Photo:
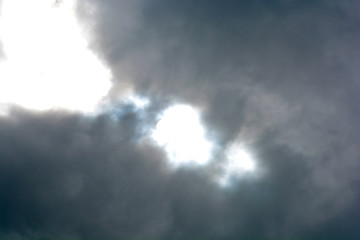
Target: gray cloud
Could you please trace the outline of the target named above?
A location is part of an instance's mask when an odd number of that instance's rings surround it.
[[[162,150],[148,143],[139,144],[132,139],[139,123],[137,112],[127,111],[116,119],[106,114],[93,118],[59,112],[50,112],[42,114],[27,112],[19,109],[13,111],[10,117],[0,119],[0,184],[1,205],[0,230],[3,240],[11,237],[39,239],[65,238],[70,239],[190,239],[236,239],[240,238],[263,239],[302,239],[302,236],[315,236],[309,239],[327,238],[331,236],[325,231],[328,222],[337,222],[338,211],[343,212],[352,207],[358,197],[356,182],[351,183],[353,189],[345,189],[333,185],[331,191],[318,184],[314,176],[314,168],[305,163],[310,159],[286,146],[274,143],[278,133],[269,133],[260,137],[253,147],[257,149],[258,164],[265,170],[262,177],[247,177],[238,180],[231,188],[223,189],[213,182],[213,177],[207,169],[182,168],[175,170],[168,167]],[[351,228],[352,222],[358,219],[358,215],[340,216],[342,225],[331,226],[333,231]],[[347,234],[354,239],[359,236],[358,230]]]
[[[158,96],[168,96],[200,105],[204,105],[208,108],[209,122],[221,131],[231,132],[238,131],[241,126],[243,104],[250,94],[262,94],[257,90],[262,87],[264,94],[274,95],[282,101],[295,106],[304,106],[304,101],[322,101],[327,105],[342,105],[346,103],[346,108],[350,108],[357,99],[357,83],[359,55],[354,51],[359,35],[356,25],[358,18],[349,12],[356,3],[347,1],[341,4],[328,4],[321,1],[294,1],[290,3],[282,1],[226,1],[220,4],[215,1],[165,1],[123,1],[115,3],[111,1],[100,1],[98,14],[94,16],[98,21],[95,30],[94,45],[105,58],[114,73],[114,82],[122,86],[127,84],[134,85],[138,91]],[[235,118],[240,120],[220,126],[216,123]],[[119,88],[115,88],[114,94],[118,94]],[[285,114],[292,115],[293,111]]]
[[[360,235],[357,225],[360,217],[356,209],[359,198],[359,150],[360,136],[357,131],[360,118],[359,99],[359,72],[360,54],[356,51],[359,40],[359,3],[350,0],[339,3],[320,1],[220,1],[101,0],[81,0],[78,6],[79,18],[88,31],[92,48],[106,63],[113,73],[113,87],[108,100],[116,102],[129,87],[153,100],[152,106],[142,112],[129,105],[115,105],[106,113],[91,117],[63,112],[50,112],[36,113],[14,108],[8,117],[0,117],[0,239],[51,239],[55,238],[78,239],[338,239],[358,239]],[[183,102],[199,106],[203,111],[203,120],[211,136],[221,149],[235,141],[244,141],[252,147],[261,173],[234,179],[233,185],[227,189],[221,188],[214,182],[213,167],[171,169],[166,163],[166,156],[163,150],[146,141],[138,141],[144,131],[153,125],[155,114],[172,102]],[[213,161],[221,161],[222,152]]]
[[[204,108],[204,121],[215,136],[219,144],[224,145],[238,138],[256,141],[268,131],[277,133],[269,140],[303,156],[300,160],[307,167],[308,181],[299,183],[307,192],[300,201],[309,212],[299,207],[295,215],[312,215],[304,219],[312,223],[322,223],[344,211],[356,192],[353,187],[358,178],[359,154],[357,148],[360,138],[355,130],[360,114],[358,106],[359,72],[358,68],[360,56],[356,51],[360,33],[358,29],[359,15],[353,11],[359,8],[357,1],[343,1],[339,4],[322,1],[213,1],[138,1],[134,3],[94,2],[102,7],[98,15],[98,24],[95,28],[94,43],[100,54],[106,59],[114,74],[114,84],[124,86],[124,82],[135,87],[141,93],[189,102]],[[335,204],[327,214],[321,210],[326,204]],[[114,88],[113,95],[119,94],[119,88]]]

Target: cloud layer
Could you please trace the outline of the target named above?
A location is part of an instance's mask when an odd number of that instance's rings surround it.
[[[360,120],[359,97],[359,74],[360,55],[357,50],[360,35],[359,24],[359,3],[349,0],[333,3],[325,1],[285,1],[281,0],[261,1],[222,1],[204,0],[190,1],[130,0],[114,1],[81,0],[78,4],[79,19],[88,32],[91,48],[112,71],[113,87],[108,97],[111,107],[98,116],[84,116],[80,114],[57,111],[34,112],[14,107],[8,115],[0,118],[0,239],[286,239],[359,239],[360,233],[357,227],[360,220],[358,210],[360,157],[358,124]],[[184,103],[196,106],[202,110],[202,119],[212,141],[217,144],[219,151],[208,166],[199,168],[186,167],[174,169],[168,165],[165,152],[142,135],[154,125],[156,113],[173,103]],[[235,142],[247,143],[254,152],[260,171],[254,175],[245,175],[234,181],[230,188],[221,188],[215,181],[217,163],[223,161],[224,149]],[[119,101],[129,90],[151,99],[151,107],[142,110]]]

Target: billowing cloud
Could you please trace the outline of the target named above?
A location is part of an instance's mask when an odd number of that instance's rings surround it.
[[[360,235],[357,225],[360,216],[357,210],[360,160],[358,124],[360,120],[359,97],[360,55],[357,50],[360,36],[359,23],[359,2],[350,0],[340,2],[283,0],[257,1],[169,0],[124,0],[120,1],[100,0],[79,0],[77,7],[78,19],[86,32],[91,48],[111,72],[112,86],[102,110],[92,116],[58,110],[35,112],[13,107],[6,116],[0,116],[0,239],[221,239],[358,239]],[[148,136],[157,123],[159,114],[173,104],[187,104],[199,110],[206,134],[216,150],[207,165],[171,167],[165,150]],[[233,177],[229,186],[223,187],[218,185],[219,166],[226,161],[227,150],[234,146],[247,146],[256,162],[256,171]],[[123,98],[131,93],[149,99],[148,107],[139,107]]]

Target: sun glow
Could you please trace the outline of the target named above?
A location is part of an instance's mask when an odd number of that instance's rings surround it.
[[[0,37],[6,57],[0,60],[0,107],[6,110],[6,105],[15,104],[28,108],[38,110],[45,110],[53,108],[61,108],[78,111],[89,112],[94,111],[98,103],[107,93],[110,87],[110,72],[88,48],[87,43],[76,20],[74,12],[75,0],[52,1],[48,0],[3,0],[0,19]]]
[[[224,186],[228,185],[230,183],[231,179],[236,178],[246,173],[250,173],[255,171],[256,169],[256,165],[252,155],[242,146],[237,144],[235,144],[230,147],[226,152],[226,158],[227,158],[223,165],[223,174],[220,179],[219,183]]]
[[[210,159],[211,155],[212,145],[206,138],[204,129],[200,121],[198,113],[195,109],[187,105],[175,105],[164,111],[152,135],[153,138],[159,145],[164,147],[170,160],[174,165],[193,164],[202,165],[207,163]]]

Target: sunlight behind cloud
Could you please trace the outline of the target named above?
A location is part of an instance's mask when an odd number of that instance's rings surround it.
[[[92,52],[88,49],[86,40],[82,34],[74,13],[75,0],[65,0],[58,4],[54,1],[44,0],[3,0],[0,24],[0,36],[6,57],[0,63],[0,104],[16,104],[28,108],[38,110],[45,110],[53,108],[60,108],[78,111],[89,112],[94,111],[98,103],[107,93],[111,86],[110,79],[110,72]]]
[[[133,104],[137,109],[143,109],[149,106],[150,102],[151,101],[147,98],[139,96],[135,94],[132,94],[126,98],[126,101]]]
[[[164,111],[152,135],[153,138],[159,145],[164,147],[171,162],[176,166],[186,164],[194,164],[201,165],[205,164],[209,161],[211,156],[212,144],[205,138],[205,131],[200,121],[198,113],[195,109],[187,105],[175,105]]]
[[[234,144],[227,149],[226,154],[226,160],[223,165],[223,173],[219,180],[219,184],[223,186],[230,184],[231,179],[236,178],[246,173],[253,173],[256,169],[256,165],[252,155],[242,146],[238,144]]]

